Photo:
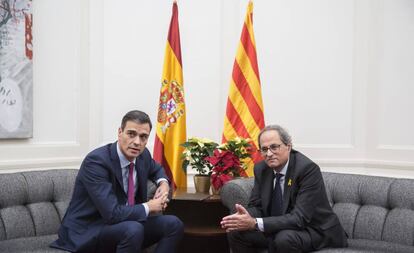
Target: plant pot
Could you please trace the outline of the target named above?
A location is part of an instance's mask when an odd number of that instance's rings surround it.
[[[194,178],[194,183],[196,191],[196,192],[200,193],[204,193],[208,194],[209,193],[210,185],[210,176],[206,175],[194,175],[193,180]]]
[[[211,186],[211,190],[213,195],[219,195],[220,191],[220,189],[215,189],[215,188],[212,184]]]

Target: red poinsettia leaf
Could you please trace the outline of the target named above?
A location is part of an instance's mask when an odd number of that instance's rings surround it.
[[[241,167],[239,173],[241,177],[247,177],[248,176],[246,172],[245,173],[245,169],[244,171]]]
[[[217,174],[213,173],[211,176],[211,180],[213,187],[217,190],[221,188],[222,184],[219,177],[218,178]]]
[[[219,176],[222,183],[222,185],[227,182],[233,179],[233,177],[227,174],[222,174]]]

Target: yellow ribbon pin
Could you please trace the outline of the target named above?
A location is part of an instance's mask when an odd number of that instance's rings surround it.
[[[292,184],[292,179],[289,179],[288,184],[288,186],[291,186]]]

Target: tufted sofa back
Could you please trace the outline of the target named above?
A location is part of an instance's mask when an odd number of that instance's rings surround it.
[[[330,173],[324,172],[323,175],[328,197],[334,211],[338,216],[342,224],[350,239],[364,239],[389,242],[412,246],[414,245],[414,180],[410,179],[401,179],[370,176]]]
[[[55,170],[1,174],[0,179],[0,241],[24,237],[47,235],[56,234],[71,198],[72,193],[75,180],[78,170],[70,169],[63,170]]]
[[[360,175],[342,174],[336,173],[322,172],[329,201],[349,237],[348,243],[350,247],[346,250],[324,249],[323,252],[394,252],[403,253],[414,252],[414,179],[402,179]],[[254,184],[254,178],[248,178],[246,179],[238,179],[230,181],[223,186],[220,192],[222,203],[229,208],[230,212],[234,212],[234,206],[237,202],[247,207],[249,197]]]

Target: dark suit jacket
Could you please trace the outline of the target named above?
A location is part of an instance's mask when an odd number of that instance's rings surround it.
[[[117,143],[115,142],[94,150],[86,156],[81,166],[76,179],[74,190],[71,201],[64,217],[58,233],[59,237],[56,241],[51,244],[51,247],[59,248],[73,252],[94,252],[99,234],[104,225],[117,223],[130,220],[144,222],[147,218],[143,204],[137,204],[133,206],[126,206],[127,200],[127,195],[123,189],[122,170],[120,166],[120,161],[117,152]],[[147,201],[147,180],[149,179],[155,182],[158,179],[167,177],[162,167],[153,160],[148,150],[146,148],[141,155],[137,158],[135,169],[137,173],[138,185],[135,200],[136,203],[143,203]]]
[[[282,230],[306,230],[310,233],[313,247],[318,249],[325,247],[345,247],[347,244],[346,235],[336,215],[333,211],[328,201],[322,176],[319,166],[301,153],[292,149],[290,155],[288,168],[285,176],[283,200],[283,214],[279,216],[270,217],[269,208],[271,201],[271,194],[273,186],[273,170],[263,161],[257,164],[254,169],[255,181],[251,196],[249,201],[248,208],[249,213],[254,217],[263,217],[264,232],[270,234],[274,234]]]

